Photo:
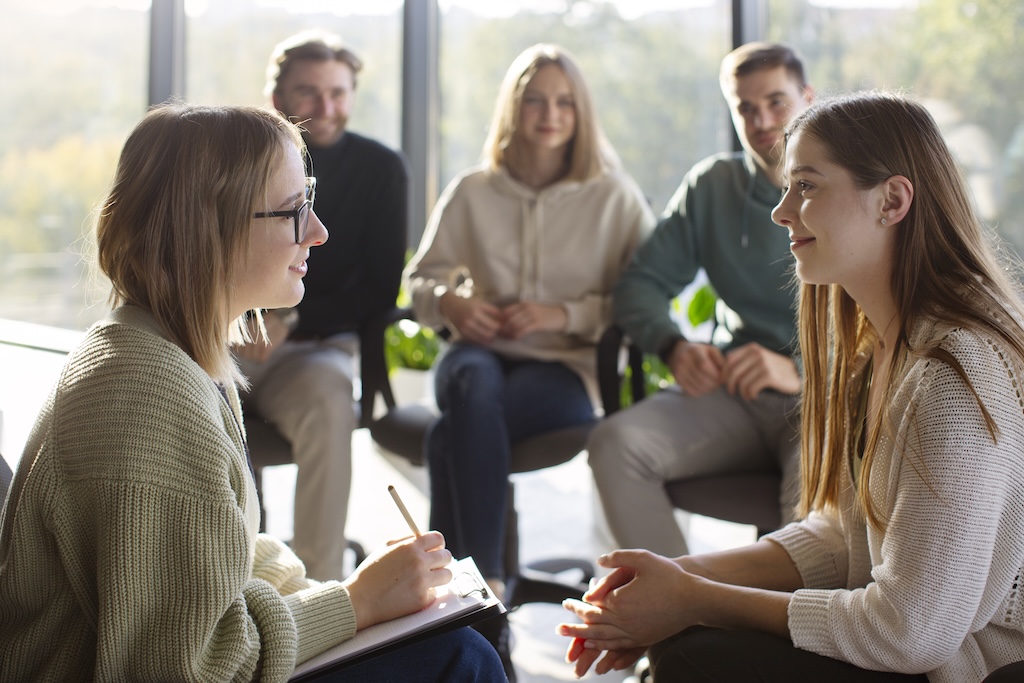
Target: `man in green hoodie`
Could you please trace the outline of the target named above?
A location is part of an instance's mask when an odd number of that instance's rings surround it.
[[[590,463],[612,533],[619,547],[645,548],[669,557],[686,554],[687,546],[664,486],[673,479],[738,472],[782,471],[783,479],[779,502],[783,522],[791,520],[799,492],[799,433],[798,402],[801,380],[794,358],[796,317],[788,234],[773,223],[770,214],[780,196],[784,126],[813,101],[813,90],[806,82],[802,62],[793,49],[782,44],[752,43],[739,47],[724,58],[719,79],[744,151],[714,155],[696,164],[686,175],[655,230],[638,250],[615,290],[615,321],[644,352],[657,353],[669,367],[677,384],[603,421],[592,433],[588,447]],[[671,301],[693,282],[702,268],[719,298],[711,344],[687,340],[669,314]]]

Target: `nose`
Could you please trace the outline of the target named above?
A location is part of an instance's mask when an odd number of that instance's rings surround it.
[[[319,117],[326,117],[331,115],[332,113],[334,101],[329,93],[321,93],[316,97],[315,114]]]
[[[316,215],[315,211],[310,210],[309,224],[303,242],[303,246],[320,246],[328,240],[329,234],[325,226]]]
[[[787,190],[783,195],[779,202],[774,208],[771,213],[771,217],[774,223],[782,227],[790,227],[793,223],[793,215],[787,204],[787,199],[791,191]]]

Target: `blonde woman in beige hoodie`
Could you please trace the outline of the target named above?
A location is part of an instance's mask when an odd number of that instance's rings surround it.
[[[516,58],[502,82],[481,164],[460,174],[446,189],[435,208],[418,251],[404,275],[420,323],[450,330],[453,343],[436,368],[436,399],[442,415],[429,434],[426,447],[431,477],[431,527],[443,532],[455,556],[472,555],[500,596],[503,585],[503,524],[511,445],[521,440],[595,419],[595,343],[610,319],[612,289],[638,243],[651,232],[655,219],[636,183],[621,170],[613,150],[603,137],[585,81],[573,57],[557,45],[533,45]],[[507,622],[488,635],[508,664]]]

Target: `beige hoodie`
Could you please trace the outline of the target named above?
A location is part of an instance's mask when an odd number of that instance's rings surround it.
[[[497,338],[491,348],[505,356],[561,361],[580,375],[594,398],[597,394],[594,345],[611,319],[611,292],[639,243],[652,231],[656,219],[632,178],[620,171],[611,171],[585,182],[565,181],[538,191],[515,180],[504,170],[495,173],[475,167],[453,180],[436,204],[418,251],[405,270],[405,284],[420,323],[439,329],[447,324],[438,310],[438,298],[451,288],[465,287],[476,297],[501,305],[523,300],[562,305],[568,314],[567,328],[561,332],[537,332],[517,340]]]

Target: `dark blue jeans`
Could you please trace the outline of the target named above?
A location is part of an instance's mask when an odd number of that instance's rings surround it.
[[[340,672],[326,674],[314,680],[325,683],[487,683],[507,681],[500,659],[492,646],[475,631],[469,628],[460,628],[350,667]]]
[[[436,399],[441,415],[428,433],[426,447],[431,483],[430,527],[443,532],[448,546],[456,557],[472,556],[484,577],[504,579],[504,522],[512,444],[543,433],[595,420],[593,407],[580,376],[561,363],[509,359],[481,346],[455,342],[437,364],[435,383]]]

